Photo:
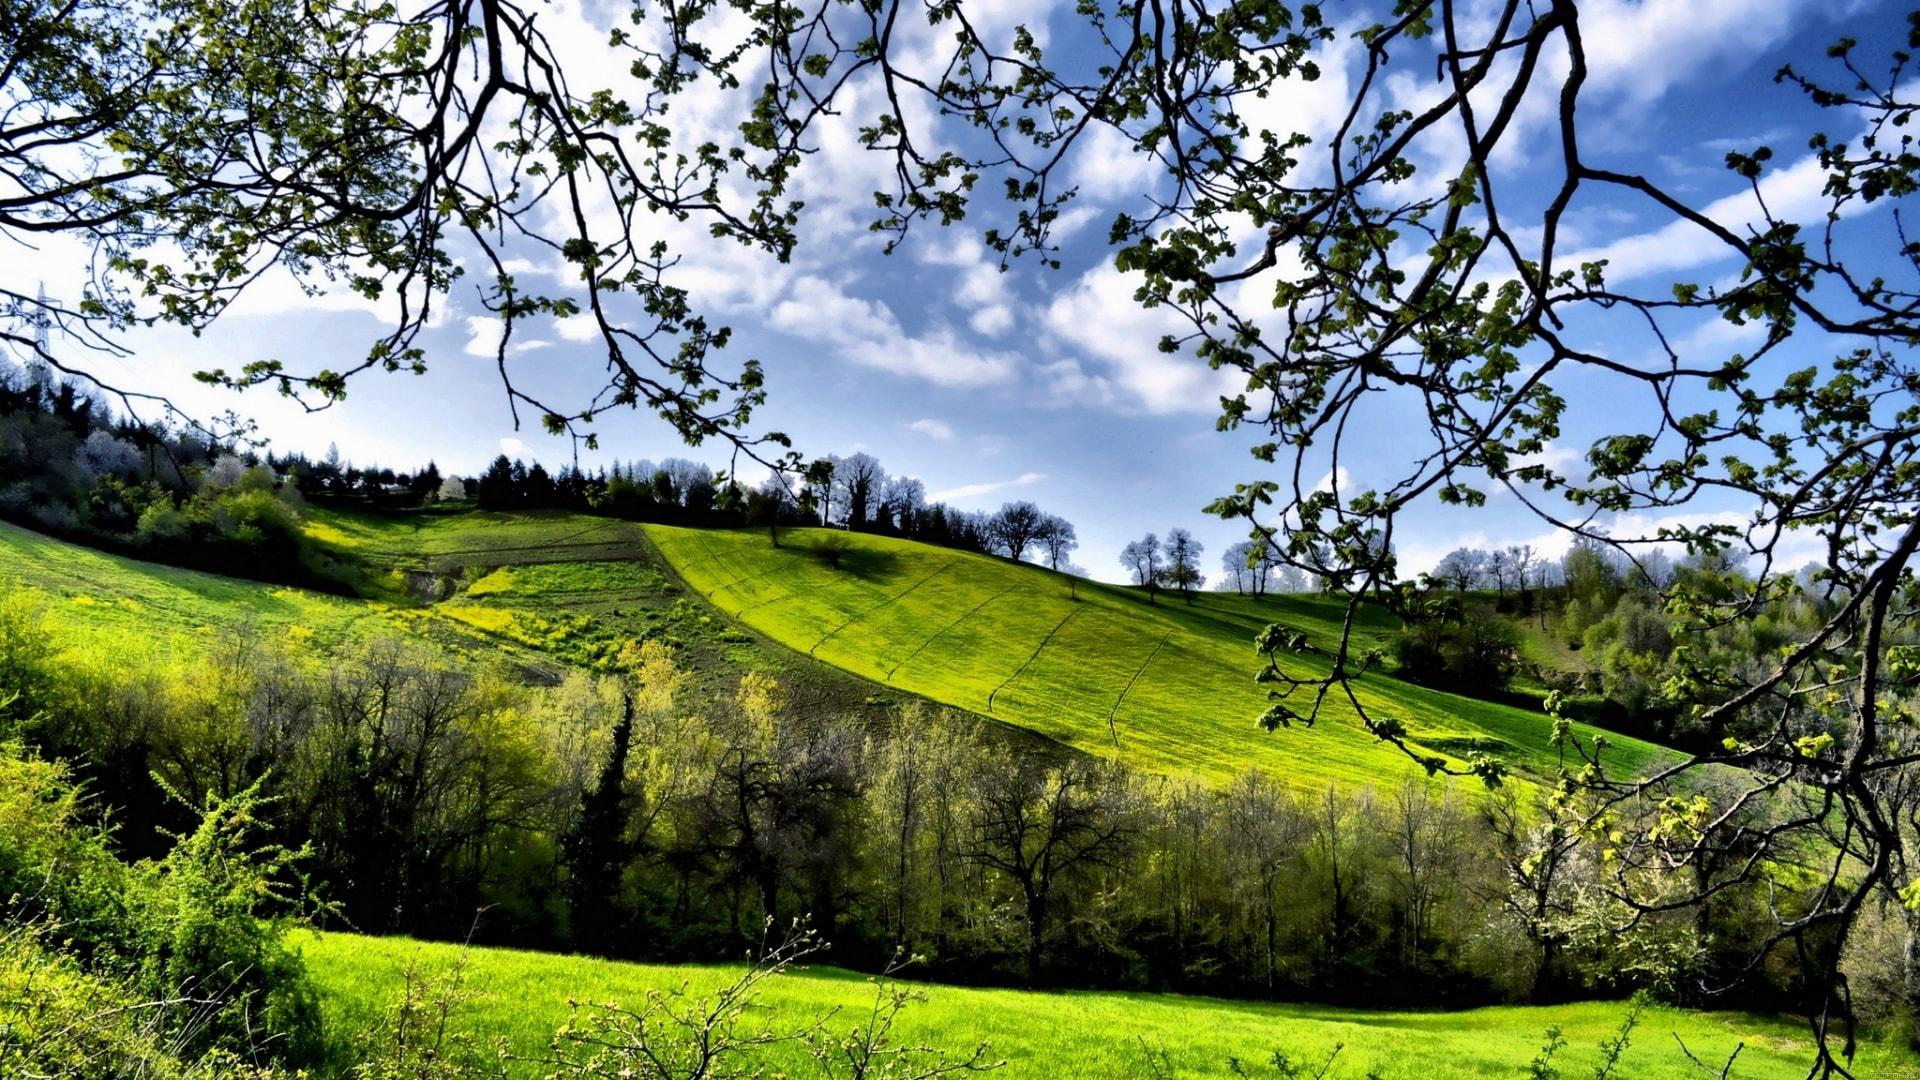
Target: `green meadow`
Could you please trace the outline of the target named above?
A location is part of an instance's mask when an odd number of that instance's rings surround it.
[[[648,526],[647,533],[675,571],[717,608],[788,647],[888,687],[1024,727],[1088,752],[1113,756],[1157,770],[1217,780],[1254,765],[1299,783],[1363,783],[1415,773],[1418,767],[1365,732],[1347,701],[1332,696],[1314,728],[1265,733],[1254,722],[1267,706],[1265,687],[1255,683],[1254,635],[1270,622],[1300,630],[1321,648],[1334,645],[1345,608],[1318,597],[1286,596],[1258,600],[1220,593],[1161,594],[1156,604],[1141,590],[1090,583],[1028,564],[873,535],[792,529],[774,549],[764,533]],[[1545,715],[1511,706],[1427,690],[1376,672],[1359,681],[1359,697],[1372,715],[1399,718],[1422,748],[1457,761],[1470,750],[1493,754],[1522,774],[1547,775],[1559,762]],[[1639,740],[1610,735],[1612,763],[1627,770],[1644,766],[1661,751]],[[1381,643],[1392,628],[1385,613],[1372,612],[1355,629],[1358,649]],[[826,535],[848,545],[837,566],[815,549]],[[1328,661],[1314,656],[1293,656],[1294,670],[1322,675]],[[1305,690],[1291,704],[1306,713]]]
[[[204,650],[212,634],[250,621],[265,631],[330,648],[353,639],[401,630],[406,624],[389,606],[293,588],[252,582],[124,558],[57,540],[10,524],[0,523],[0,586],[37,590],[42,596],[64,646],[79,649],[109,646],[148,655],[169,652],[195,654]]]
[[[1123,992],[1042,992],[922,985],[926,1000],[909,1006],[896,1028],[901,1041],[935,1046],[962,1056],[984,1040],[1004,1067],[993,1074],[1014,1079],[1152,1077],[1149,1054],[1181,1078],[1231,1077],[1228,1057],[1238,1057],[1258,1077],[1276,1049],[1312,1072],[1340,1045],[1326,1080],[1456,1080],[1523,1077],[1551,1027],[1559,1027],[1568,1045],[1552,1059],[1563,1077],[1591,1076],[1603,1041],[1615,1035],[1628,1008],[1624,1003],[1593,1002],[1549,1007],[1498,1007],[1459,1012],[1384,1012]],[[502,949],[467,948],[455,1025],[488,1042],[503,1038],[516,1056],[538,1056],[569,1013],[566,1002],[639,1004],[648,990],[708,992],[738,974],[737,967],[636,964]],[[1639,1080],[1682,1080],[1700,1075],[1681,1053],[1675,1036],[1702,1059],[1719,1063],[1741,1046],[1735,1077],[1751,1080],[1804,1077],[1810,1048],[1806,1029],[1783,1019],[1651,1008],[1632,1033],[1618,1075]],[[304,938],[302,948],[320,989],[324,1014],[336,1030],[362,1030],[398,1001],[405,972],[446,972],[462,960],[461,946],[331,933]],[[850,1025],[875,999],[867,976],[819,965],[775,977],[761,996],[773,1026],[785,1029],[838,1009]],[[1863,1048],[1859,1075],[1894,1080],[1920,1077],[1920,1067],[1898,1052],[1870,1043]],[[787,1047],[787,1062],[799,1064],[798,1048]],[[518,1075],[540,1075],[529,1064]]]

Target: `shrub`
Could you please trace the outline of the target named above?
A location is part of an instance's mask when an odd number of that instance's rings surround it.
[[[117,994],[151,1012],[158,1003],[170,1003],[158,1033],[188,1061],[221,1054],[291,1061],[313,1060],[321,1048],[317,1002],[298,957],[283,945],[292,900],[279,885],[287,876],[293,854],[258,844],[257,795],[252,791],[209,805],[196,828],[180,838],[164,858],[126,866],[113,857],[104,828],[92,822],[85,797],[64,766],[31,757],[14,743],[0,746],[0,935],[11,935],[17,951],[37,928],[56,928],[62,964],[94,981],[72,992]]]
[[[185,992],[209,1002],[202,1037],[209,1045],[268,1051],[271,1057],[295,1061],[313,1061],[322,1049],[318,1001],[299,957],[283,944],[297,900],[284,888],[297,854],[280,847],[258,844],[262,823],[255,817],[261,801],[254,788],[229,799],[210,802],[197,828],[183,836],[163,859],[134,866],[126,904],[137,942],[136,987],[153,996]]]

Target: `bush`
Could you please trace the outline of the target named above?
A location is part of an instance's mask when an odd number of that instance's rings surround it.
[[[136,986],[153,995],[187,992],[209,1002],[202,1038],[213,1046],[266,1049],[271,1057],[295,1061],[314,1061],[322,1049],[318,1003],[299,956],[283,944],[297,900],[283,887],[296,854],[275,846],[259,846],[258,795],[250,789],[233,798],[211,803],[197,828],[182,837],[166,857],[134,866],[126,903],[138,944]]]
[[[127,985],[88,972],[75,958],[47,944],[52,935],[47,927],[18,927],[0,934],[0,1076],[72,1080],[125,1076],[153,1080],[269,1080],[282,1074],[258,1066],[229,1050],[216,1048],[195,1054],[184,1045],[181,1033],[193,1030],[199,1021],[198,1003],[186,999],[144,999]]]
[[[171,1003],[154,1035],[187,1060],[202,1061],[221,1054],[299,1062],[316,1059],[321,1047],[318,1004],[298,957],[283,945],[291,900],[277,884],[285,878],[293,855],[275,847],[258,847],[257,796],[252,791],[208,806],[197,828],[181,837],[164,858],[126,866],[113,857],[104,828],[92,822],[81,791],[64,766],[33,758],[12,744],[0,746],[0,933],[9,936],[15,949],[38,948],[35,928],[57,929],[60,962],[93,982],[74,982],[74,993],[123,996],[153,1012],[154,1003]]]

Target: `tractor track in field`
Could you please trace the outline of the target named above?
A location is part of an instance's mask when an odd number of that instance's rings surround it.
[[[438,552],[432,551],[420,553],[420,557],[427,559],[441,559],[465,556],[479,556],[505,552],[550,550],[558,547],[591,545],[575,543],[583,537],[612,528],[615,522],[597,522],[587,527],[541,543],[521,543],[479,548],[456,548]],[[394,549],[375,547],[374,551],[392,554],[402,554]]]
[[[1173,631],[1169,630],[1151,651],[1123,689],[1110,710],[1108,717],[1110,736],[1116,748],[1119,746],[1116,725],[1117,711],[1137,681],[1154,660],[1170,638]]]
[[[960,560],[956,558],[950,558],[930,573],[917,581],[912,585],[878,604],[868,608],[850,617],[818,639],[808,650],[808,655],[813,656],[820,645],[857,621],[882,610],[900,600],[940,574],[958,564]]]
[[[714,588],[707,594],[716,606],[720,606],[717,598],[720,593],[731,590],[746,583],[767,577],[786,569],[784,566],[775,566],[760,572],[741,576]]]
[[[1087,608],[1075,607],[1051,630],[1019,668],[989,694],[987,701],[987,713],[992,714],[994,700],[998,693],[1018,678],[1033,662],[1064,626]]]
[[[639,601],[652,598],[656,592],[644,587],[637,586],[625,589],[611,589],[590,587],[540,590],[536,593],[484,593],[477,597],[467,594],[462,594],[472,603],[485,604],[495,600],[510,602],[516,601],[526,603],[549,600],[567,603],[584,600],[605,600],[611,602]]]
[[[763,599],[756,601],[730,613],[734,618],[738,619],[746,612],[775,603],[793,596],[796,590],[789,588]]]
[[[466,549],[425,555],[419,572],[444,573],[450,569],[467,566],[482,566],[490,569],[514,565],[542,565],[584,562],[619,562],[642,561],[645,556],[635,551],[636,543],[626,540],[610,539],[575,543],[563,542],[507,546],[481,549]]]
[[[890,682],[894,674],[902,667],[916,657],[934,641],[956,627],[999,598],[1013,591],[1018,585],[1011,585],[982,601],[967,612],[927,638],[909,654],[888,671],[884,681]]]
[[[712,546],[703,534],[697,537],[701,554],[675,567],[676,572],[682,571],[684,567],[689,567],[711,559],[720,559],[727,553],[714,550]],[[664,549],[662,555],[670,565],[674,565],[672,558],[665,555]]]

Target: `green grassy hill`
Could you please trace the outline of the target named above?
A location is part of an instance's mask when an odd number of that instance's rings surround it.
[[[1195,773],[1216,781],[1255,764],[1298,782],[1364,782],[1417,772],[1417,766],[1366,733],[1345,701],[1332,701],[1315,728],[1266,734],[1254,722],[1266,706],[1265,687],[1255,684],[1254,635],[1269,622],[1288,624],[1325,646],[1336,639],[1343,608],[1317,597],[1246,598],[1214,593],[1196,594],[1191,604],[1165,593],[1155,605],[1140,591],[1077,580],[1031,565],[877,536],[795,529],[774,549],[764,533],[649,526],[646,532],[677,573],[717,607],[782,644],[883,685],[1028,728],[1091,753],[1115,755],[1161,771]],[[1361,680],[1361,698],[1371,712],[1400,719],[1422,747],[1457,760],[1471,749],[1495,754],[1521,773],[1544,774],[1558,761],[1545,715],[1421,688],[1379,673]],[[1661,751],[1648,743],[1615,737],[1614,762],[1625,768],[1641,767]],[[1382,612],[1357,627],[1360,647],[1382,640],[1391,628]],[[829,534],[848,546],[835,565],[813,549]],[[1300,657],[1299,664],[1319,674],[1322,660]]]
[[[788,683],[802,711],[843,716],[874,713],[910,694],[974,712],[1087,751],[1115,755],[1150,768],[1219,780],[1254,764],[1299,783],[1366,782],[1414,772],[1415,766],[1362,731],[1342,702],[1315,729],[1263,733],[1253,722],[1266,703],[1253,678],[1252,635],[1269,621],[1287,623],[1326,643],[1337,633],[1340,608],[1318,597],[1249,598],[1200,593],[1190,605],[1168,595],[1151,605],[1139,591],[1068,579],[1038,567],[881,537],[832,533],[852,545],[836,570],[807,547],[822,532],[798,531],[778,550],[761,533],[655,527],[569,514],[429,514],[398,517],[316,511],[307,524],[312,537],[364,568],[363,600],[238,580],[124,559],[0,524],[0,581],[42,591],[69,645],[156,657],[204,650],[217,629],[244,623],[324,649],[381,636],[401,636],[470,663],[507,663],[538,682],[605,663],[625,640],[658,635],[677,646],[705,696],[725,697],[744,670],[769,671]],[[1361,682],[1368,705],[1403,720],[1423,747],[1451,756],[1483,748],[1524,772],[1545,772],[1555,761],[1544,716],[1503,705],[1437,693],[1375,673]],[[1646,743],[1616,739],[1621,765],[1638,765],[1659,751]],[[1364,646],[1390,632],[1385,616],[1369,616],[1357,630]]]
[[[598,668],[627,640],[657,635],[675,645],[683,666],[695,675],[692,694],[728,698],[747,669],[774,673],[788,685],[794,707],[804,714],[882,717],[868,684],[743,631],[672,579],[638,525],[566,514],[374,516],[314,511],[307,522],[313,537],[365,568],[364,598],[339,596],[192,571],[115,556],[0,522],[0,590],[25,588],[41,598],[63,650],[158,666],[203,655],[222,633],[249,624],[269,639],[290,641],[323,653],[379,638],[404,639],[460,665],[505,665],[525,680],[550,683],[570,668]]]
[[[930,985],[899,1022],[898,1036],[963,1056],[984,1039],[1006,1067],[993,1075],[1010,1078],[1116,1078],[1152,1076],[1145,1057],[1149,1049],[1179,1077],[1229,1077],[1228,1056],[1238,1056],[1257,1077],[1275,1049],[1316,1070],[1337,1044],[1342,1046],[1327,1080],[1458,1080],[1521,1076],[1554,1025],[1569,1043],[1553,1060],[1565,1076],[1589,1075],[1600,1058],[1599,1043],[1615,1034],[1626,1008],[1620,1003],[1490,1008],[1461,1012],[1375,1012],[1138,993],[993,990]],[[469,995],[453,1021],[488,1042],[503,1037],[518,1055],[538,1055],[567,1016],[566,1001],[639,1003],[647,989],[710,991],[738,971],[727,967],[643,965],[497,949],[469,949],[462,989]],[[1680,1053],[1675,1034],[1702,1059],[1720,1062],[1742,1044],[1736,1075],[1751,1080],[1804,1077],[1811,1047],[1805,1028],[1783,1020],[1654,1009],[1644,1014],[1621,1061],[1620,1075],[1643,1080],[1676,1080],[1699,1075]],[[458,946],[339,934],[306,938],[302,948],[321,991],[323,1012],[336,1031],[363,1030],[398,999],[405,972],[449,971],[462,955]],[[838,1007],[848,1016],[834,1027],[848,1026],[874,999],[865,976],[818,967],[775,977],[760,998],[783,1029]],[[1858,1075],[1898,1080],[1920,1077],[1910,1056],[1869,1043],[1862,1049]]]

